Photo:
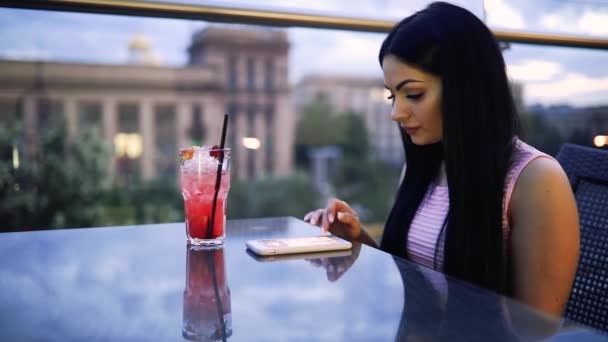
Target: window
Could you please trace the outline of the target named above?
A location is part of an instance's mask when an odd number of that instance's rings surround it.
[[[15,126],[22,124],[21,106],[18,100],[14,99],[2,98],[0,101],[0,126],[5,127],[8,129],[13,129],[18,127]]]
[[[40,135],[45,135],[50,133],[54,129],[63,129],[65,121],[64,122],[63,103],[58,100],[54,100],[46,98],[40,98],[37,102],[38,106],[37,117],[38,130],[40,133]]]
[[[202,146],[205,141],[206,129],[204,123],[203,112],[200,104],[197,103],[192,106],[192,117],[190,129],[189,131],[191,140],[191,145],[198,146]]]
[[[140,182],[142,177],[140,160],[143,152],[143,139],[139,127],[139,105],[136,103],[121,103],[118,107],[118,132],[114,138],[114,144],[116,156],[116,179],[119,184],[125,185]]]
[[[93,102],[84,102],[79,104],[78,130],[79,134],[89,130],[95,131],[98,136],[101,137],[103,133],[102,111],[102,107],[101,103]]]
[[[13,131],[17,132],[17,130],[22,124],[21,119],[20,106],[17,99],[0,98],[0,131],[3,134]],[[3,146],[0,146],[0,161],[12,163],[14,167],[18,167],[18,158],[19,148],[22,142],[23,133],[19,132],[20,134],[16,136],[17,138],[13,140],[12,144],[7,144]],[[8,132],[3,132],[3,128],[7,128]],[[17,164],[14,163],[17,157]]]
[[[237,75],[237,63],[236,58],[233,57],[229,59],[228,66],[228,78],[227,82],[228,90],[233,91],[237,89],[238,80]]]
[[[268,59],[265,63],[265,90],[268,92],[272,92],[274,89],[274,64],[272,60]]]

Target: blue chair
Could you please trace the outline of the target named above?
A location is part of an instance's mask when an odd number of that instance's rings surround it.
[[[579,262],[575,280],[567,305],[565,315],[567,319],[608,332],[608,151],[570,144],[564,144],[557,156],[568,177],[574,193],[579,213],[581,242]]]

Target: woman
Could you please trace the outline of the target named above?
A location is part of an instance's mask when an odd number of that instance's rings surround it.
[[[465,9],[445,3],[433,3],[425,9],[405,19],[395,26],[382,44],[379,55],[385,83],[393,103],[391,117],[401,127],[406,155],[404,174],[379,247],[390,253],[436,269],[500,293],[512,296],[550,314],[562,315],[576,271],[579,248],[578,216],[575,201],[567,178],[557,161],[517,139],[518,119],[511,95],[501,51],[490,30],[476,17]],[[376,246],[361,224],[356,213],[345,201],[331,200],[326,208],[308,213],[304,219],[345,238]]]

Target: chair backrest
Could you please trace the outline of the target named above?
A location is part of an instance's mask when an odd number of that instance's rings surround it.
[[[579,213],[581,242],[579,262],[575,280],[566,309],[566,318],[601,330],[608,331],[608,151],[570,144],[564,144],[556,157],[567,174],[574,193]]]

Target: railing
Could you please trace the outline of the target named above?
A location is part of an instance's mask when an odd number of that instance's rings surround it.
[[[211,22],[236,22],[246,24],[264,25],[286,27],[305,27],[370,32],[387,32],[396,23],[392,21],[305,14],[275,11],[226,7],[216,6],[123,0],[4,0],[0,3],[1,7],[79,12],[152,17],[203,20]],[[514,43],[583,48],[608,50],[608,39],[511,31],[494,30],[493,32],[499,41]]]

